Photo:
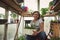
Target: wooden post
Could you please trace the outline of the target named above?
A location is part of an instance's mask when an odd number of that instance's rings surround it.
[[[2,40],[7,40],[7,27],[8,29],[7,24],[5,24],[4,33],[4,39]]]
[[[20,20],[17,25],[16,33],[14,39],[15,40],[17,40],[18,36],[18,32],[20,23],[21,23],[21,18],[22,18],[21,16]]]
[[[3,40],[7,40],[7,34],[8,24],[6,22],[4,30],[4,36]],[[5,12],[5,19],[9,20],[8,19],[8,9],[6,9]]]
[[[37,0],[38,8],[38,12],[40,9],[40,0]]]

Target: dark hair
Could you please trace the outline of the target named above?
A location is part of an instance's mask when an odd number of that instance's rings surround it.
[[[37,13],[39,17],[37,18],[40,19],[40,13],[38,11],[34,11],[32,15],[34,15],[34,13]]]

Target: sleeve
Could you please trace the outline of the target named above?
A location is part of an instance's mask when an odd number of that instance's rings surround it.
[[[39,23],[42,23],[44,21],[41,19],[39,19]]]

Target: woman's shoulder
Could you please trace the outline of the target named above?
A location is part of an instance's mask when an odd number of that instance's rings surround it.
[[[43,22],[42,18],[40,18],[39,21],[40,23]]]
[[[41,17],[38,21],[43,21]]]

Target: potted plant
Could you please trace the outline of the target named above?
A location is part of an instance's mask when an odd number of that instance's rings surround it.
[[[21,36],[17,39],[20,40],[25,40],[25,36]]]
[[[42,17],[43,16],[44,16],[48,10],[48,8],[41,8]]]
[[[17,20],[18,16],[18,15],[13,12],[11,12],[13,13],[9,15],[11,16],[13,21],[16,22],[17,22],[18,18]]]

